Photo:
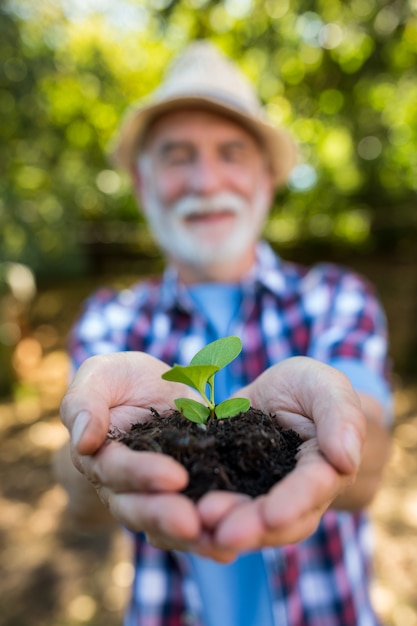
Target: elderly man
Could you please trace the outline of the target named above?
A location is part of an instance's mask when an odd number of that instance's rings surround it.
[[[132,110],[123,125],[115,149],[116,159],[131,172],[135,192],[151,229],[168,263],[163,277],[142,281],[121,293],[103,289],[91,297],[71,335],[71,353],[77,373],[62,405],[62,417],[70,432],[73,463],[89,479],[115,518],[135,534],[135,577],[131,602],[125,617],[125,626],[285,626],[371,626],[378,623],[370,602],[368,586],[369,536],[364,508],[375,494],[389,449],[390,394],[387,377],[385,316],[368,283],[348,270],[327,263],[308,268],[281,261],[260,237],[276,186],[284,183],[296,160],[293,142],[287,133],[270,125],[250,85],[240,71],[207,42],[195,42],[180,56],[148,103]],[[161,383],[160,376],[173,362],[185,364],[204,343],[231,334],[240,336],[244,347],[240,356],[217,383],[218,401],[237,393],[248,397],[253,405],[273,413],[282,425],[295,427],[305,440],[296,469],[264,496],[252,499],[240,494],[212,491],[195,504],[180,493],[188,481],[185,469],[164,454],[134,452],[116,442],[103,446],[110,425],[126,429],[151,406],[164,411],[178,395],[177,383]],[[88,515],[99,501],[69,466],[61,471],[73,507]]]

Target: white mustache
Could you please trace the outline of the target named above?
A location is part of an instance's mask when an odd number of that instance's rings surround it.
[[[170,211],[178,218],[186,218],[192,215],[198,215],[210,213],[218,213],[226,210],[236,214],[242,214],[247,208],[247,203],[241,197],[236,194],[228,192],[222,192],[208,198],[204,198],[200,196],[190,195],[180,199],[170,207]]]

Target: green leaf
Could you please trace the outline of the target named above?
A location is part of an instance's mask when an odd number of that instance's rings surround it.
[[[219,369],[219,367],[215,365],[193,365],[185,366],[175,365],[175,366],[163,374],[162,379],[170,381],[183,383],[192,387],[200,392],[205,398],[205,388],[209,378],[215,374]]]
[[[182,383],[192,387],[200,393],[207,405],[202,404],[197,401],[185,398],[176,399],[175,404],[185,417],[194,422],[205,425],[210,416],[216,415],[218,419],[231,417],[248,410],[250,406],[250,400],[239,398],[230,399],[215,406],[214,397],[214,379],[217,372],[235,359],[237,355],[241,352],[242,346],[241,340],[236,336],[231,336],[212,342],[199,351],[191,361],[191,365],[185,366],[176,365],[162,375],[163,380]],[[207,397],[207,385],[210,389],[210,398]]]
[[[216,417],[219,419],[229,418],[237,415],[240,413],[246,412],[250,407],[250,401],[245,398],[233,398],[224,401],[216,405],[215,410]]]
[[[226,366],[238,356],[242,349],[242,344],[240,338],[236,336],[230,336],[215,341],[203,347],[193,358],[190,362],[192,366],[199,365],[215,365],[220,369]]]
[[[174,401],[177,408],[186,418],[193,422],[202,424],[206,423],[210,413],[210,411],[208,407],[194,400],[185,398],[179,398]]]

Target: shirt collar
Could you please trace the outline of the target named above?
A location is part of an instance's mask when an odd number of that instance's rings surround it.
[[[277,296],[281,296],[287,291],[287,282],[284,271],[283,262],[279,256],[274,252],[269,244],[262,240],[257,246],[255,263],[242,282],[242,286],[245,292],[253,290],[258,286],[266,289]],[[175,308],[180,308],[186,311],[191,312],[196,309],[192,299],[189,294],[186,286],[179,281],[177,271],[173,266],[168,266],[163,273],[161,288],[160,304],[162,309],[167,310]]]

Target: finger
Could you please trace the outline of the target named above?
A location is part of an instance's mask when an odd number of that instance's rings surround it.
[[[231,562],[237,558],[238,553],[234,550],[217,546],[209,534],[202,531],[197,539],[189,540],[181,540],[177,538],[170,538],[152,533],[147,534],[148,541],[155,547],[164,550],[179,550],[185,552],[191,552],[205,558],[208,558],[223,564]]]
[[[71,444],[72,448],[82,455],[94,454],[105,442],[108,434],[110,421],[108,408],[103,405],[101,408],[97,408],[95,416],[86,411],[82,411],[76,415],[71,430],[70,428]]]
[[[282,520],[275,526],[267,527],[264,507],[266,506],[267,498],[260,497],[233,510],[232,514],[224,521],[220,523],[215,534],[215,543],[222,548],[238,552],[257,550],[266,547],[276,547],[298,542],[305,539],[315,531],[327,506],[317,507],[301,512],[294,517]]]
[[[275,530],[267,530],[263,535],[257,547],[247,549],[261,549],[265,547],[269,547],[284,546],[297,543],[306,539],[312,535],[318,528],[322,515],[319,511],[310,511],[310,512],[294,521],[292,524]]]
[[[356,473],[359,468],[362,457],[362,452],[366,436],[366,419],[362,411],[359,400],[354,391],[341,385],[339,388],[335,388],[330,397],[326,400],[318,395],[314,403],[313,413],[317,430],[317,439],[320,449],[328,460],[338,471],[347,475]]]
[[[198,541],[192,546],[191,551],[205,558],[209,558],[220,563],[229,563],[236,559],[238,555],[238,552],[232,548],[221,546],[216,543],[214,539],[214,535],[211,533],[203,530]]]
[[[197,504],[197,509],[201,517],[202,523],[205,529],[212,532],[214,529],[224,517],[230,513],[232,509],[246,501],[250,500],[250,497],[244,494],[221,491],[211,491],[200,499]]]
[[[276,529],[289,526],[301,518],[312,512],[316,512],[320,515],[324,513],[330,504],[347,486],[353,482],[353,477],[340,474],[326,460],[318,451],[313,442],[306,442],[302,447],[299,459],[296,468],[270,490],[262,505],[262,514],[266,527],[270,529]]]
[[[188,474],[182,465],[169,456],[153,452],[141,452],[135,451],[120,443],[114,442],[109,442],[95,455],[75,458],[74,461],[85,476],[99,489],[104,487],[114,492],[161,492],[178,491],[186,487],[189,479]]]
[[[230,527],[224,526],[219,528],[214,541],[225,550],[234,551],[238,553],[257,550],[267,547],[277,547],[299,542],[307,538],[316,530],[321,518],[322,513],[317,510],[311,511],[293,521],[289,524],[280,526],[274,529],[270,529],[265,526],[262,509],[262,500],[245,504],[239,511],[239,518],[245,520],[245,524],[241,527],[236,525],[233,519]],[[231,531],[231,526],[236,530]]]
[[[214,538],[215,543],[220,547],[224,549],[233,550],[238,552],[246,550],[256,549],[260,544],[262,538],[267,531],[264,521],[262,517],[261,504],[262,496],[254,500],[246,501],[235,507],[230,511],[226,518],[220,521],[215,531]]]
[[[108,506],[113,515],[125,526],[135,532],[144,532],[155,540],[166,544],[177,545],[183,545],[197,540],[201,529],[200,521],[195,507],[190,499],[181,494],[155,494],[151,495],[127,493],[110,493],[108,499]]]
[[[93,413],[84,408],[78,412],[76,406],[71,403],[74,396],[74,389],[67,393],[62,402],[60,411],[62,421],[69,431],[71,440],[71,444],[74,450],[83,455],[88,454],[94,454],[102,445],[105,441],[108,435],[110,420],[110,415],[109,408],[104,399],[96,396],[96,405]]]

